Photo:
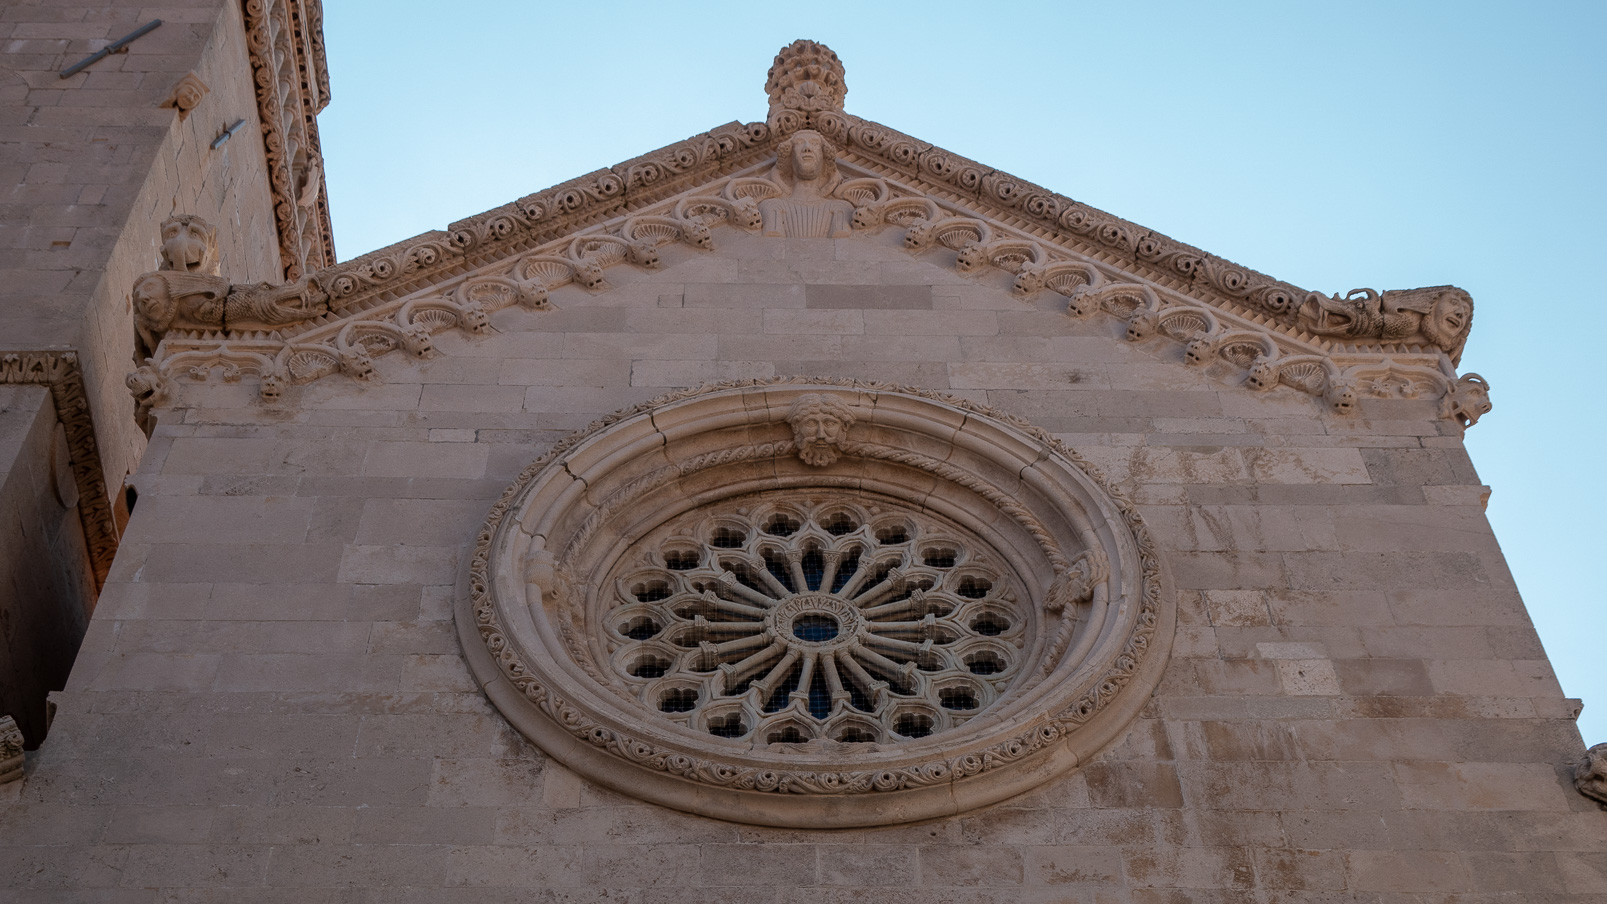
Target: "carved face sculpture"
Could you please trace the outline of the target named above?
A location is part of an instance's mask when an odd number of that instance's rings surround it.
[[[800,458],[807,464],[817,468],[832,465],[840,455],[839,449],[855,419],[852,413],[843,403],[832,397],[819,394],[809,394],[799,398],[790,409],[787,419],[793,430]]]
[[[166,279],[155,273],[143,276],[135,283],[132,294],[132,301],[136,320],[143,328],[158,333],[168,330],[177,312]]]
[[[1472,301],[1466,294],[1457,290],[1448,290],[1438,295],[1423,321],[1421,330],[1427,338],[1448,351],[1455,347],[1467,334],[1470,328],[1472,316]]]
[[[163,222],[161,229],[162,240],[160,269],[213,275],[217,273],[216,231],[211,225],[197,217],[189,215],[176,215]]]
[[[836,158],[834,149],[822,134],[813,130],[803,128],[777,146],[777,172],[784,184],[810,183],[823,191],[836,181]]]
[[[197,106],[204,95],[206,89],[195,81],[187,80],[180,83],[176,88],[174,94],[174,103],[179,109],[187,111]]]
[[[818,134],[806,131],[798,133],[794,139],[792,152],[793,168],[797,178],[806,181],[812,181],[820,177],[823,167],[823,141]]]

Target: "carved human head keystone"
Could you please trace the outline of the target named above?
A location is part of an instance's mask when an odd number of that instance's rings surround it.
[[[848,429],[854,424],[855,417],[847,405],[831,395],[812,393],[800,397],[792,405],[787,416],[788,423],[792,427],[800,458],[807,464],[816,467],[826,467],[836,462],[841,453],[840,447],[846,441]]]

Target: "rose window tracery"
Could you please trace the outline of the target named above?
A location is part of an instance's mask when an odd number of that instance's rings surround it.
[[[964,724],[1005,693],[1016,678],[1028,623],[1017,580],[990,555],[981,541],[958,526],[883,500],[864,506],[836,498],[791,495],[746,498],[703,513],[640,542],[613,581],[614,606],[599,624],[615,673],[644,706],[675,722],[717,737],[759,744],[798,744],[820,739],[846,744],[922,739]]]
[[[567,438],[524,470],[493,508],[470,556],[457,619],[470,669],[500,713],[548,755],[615,791],[716,818],[779,826],[844,827],[927,819],[1006,799],[1098,755],[1137,716],[1160,677],[1173,619],[1159,563],[1135,507],[1103,484],[1088,464],[1036,427],[963,401],[904,387],[786,377],[686,391],[610,416]]]

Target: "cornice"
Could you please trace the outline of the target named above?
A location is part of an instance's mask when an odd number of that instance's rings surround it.
[[[42,385],[49,388],[59,421],[63,425],[67,440],[69,461],[78,492],[77,508],[98,590],[104,584],[117,549],[119,538],[103,473],[93,423],[76,352],[69,350],[38,350],[34,351],[0,351],[0,384]]]
[[[822,54],[836,80],[809,82],[810,67],[772,69],[773,105],[767,122],[727,125],[310,275],[294,291],[304,312],[275,332],[171,332],[149,364],[131,379],[146,393],[174,376],[205,379],[216,367],[227,380],[252,372],[264,378],[264,396],[276,399],[283,386],[339,371],[362,379],[372,375],[371,356],[397,348],[428,355],[430,331],[445,328],[486,329],[485,314],[509,304],[546,305],[546,291],[572,281],[594,291],[606,285],[605,268],[617,265],[655,266],[658,244],[677,241],[712,248],[712,229],[758,227],[754,204],[780,187],[763,172],[784,140],[804,128],[827,137],[852,180],[837,188],[837,197],[852,202],[856,232],[900,228],[911,251],[971,273],[994,267],[1014,274],[1014,291],[1026,297],[1050,290],[1066,297],[1068,314],[1119,316],[1133,342],[1166,336],[1185,345],[1185,364],[1237,367],[1250,390],[1287,385],[1322,398],[1343,414],[1362,396],[1442,398],[1442,413],[1469,425],[1490,408],[1484,380],[1454,370],[1472,315],[1472,299],[1453,287],[1323,296],[1280,281],[868,120],[841,113],[841,64]],[[1340,310],[1339,323],[1371,319],[1373,341],[1352,341],[1308,331],[1313,312],[1327,324],[1327,310]],[[1461,313],[1451,336],[1429,324],[1442,302]],[[802,97],[802,110],[778,105]]]

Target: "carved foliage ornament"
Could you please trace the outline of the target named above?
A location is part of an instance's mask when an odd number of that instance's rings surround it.
[[[765,88],[772,110],[781,109],[810,112],[842,110],[846,93],[845,70],[836,54],[825,45],[800,38],[780,51],[768,73]]]
[[[295,280],[336,262],[321,168],[320,145],[316,116],[329,102],[329,86],[324,54],[321,0],[245,0],[243,5],[248,45],[280,246],[280,257],[287,280]]]
[[[610,417],[563,441],[524,471],[493,509],[475,548],[457,618],[470,666],[494,703],[522,733],[577,772],[621,792],[704,815],[760,824],[822,827],[895,823],[953,813],[1020,793],[1094,755],[1114,740],[1149,698],[1169,647],[1172,613],[1157,559],[1139,514],[1075,454],[1024,422],[956,400],[908,388],[786,379],[729,384],[676,394]]]
[[[226,381],[248,372],[261,375],[264,399],[278,400],[284,386],[338,372],[365,380],[373,374],[372,356],[400,347],[425,356],[431,332],[453,327],[481,333],[489,312],[513,303],[545,309],[548,291],[569,282],[604,292],[608,266],[657,267],[661,246],[676,240],[708,251],[714,226],[731,226],[780,236],[834,237],[891,226],[903,229],[907,249],[979,275],[991,267],[1013,274],[1012,291],[1026,297],[1048,289],[1066,298],[1068,315],[1083,317],[1102,310],[1126,321],[1126,337],[1134,342],[1163,335],[1186,345],[1182,359],[1190,365],[1232,365],[1255,391],[1284,385],[1312,394],[1343,415],[1354,410],[1359,397],[1440,398],[1442,415],[1469,426],[1490,410],[1489,386],[1476,374],[1458,376],[1454,368],[1471,325],[1472,299],[1455,287],[1384,291],[1361,289],[1330,298],[1291,287],[840,111],[841,63],[822,45],[800,40],[782,51],[766,86],[774,101],[771,124],[726,127],[482,214],[284,286],[228,286],[215,276],[147,274],[134,293],[150,372],[135,378],[137,394],[154,401],[153,380],[178,374],[201,379],[221,363]],[[950,188],[1011,216],[1041,221],[1034,234],[955,205]],[[202,342],[157,355],[152,344],[170,329],[202,334]],[[906,175],[907,185],[873,175],[843,180],[837,161],[843,152],[874,173]],[[732,168],[761,161],[769,150],[776,154],[773,168],[717,180]],[[484,261],[472,280],[449,288],[438,278]],[[493,254],[498,245],[528,246],[546,243],[512,260]],[[610,215],[618,216],[577,235],[573,225]],[[412,288],[423,294],[404,304],[393,300]],[[209,330],[229,333],[208,349]]]

